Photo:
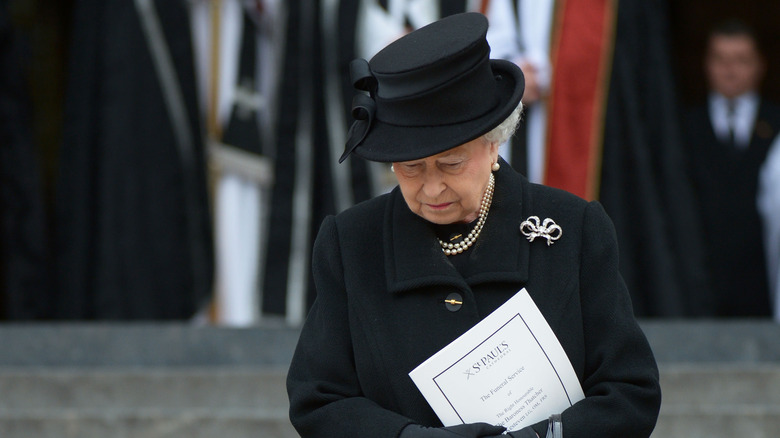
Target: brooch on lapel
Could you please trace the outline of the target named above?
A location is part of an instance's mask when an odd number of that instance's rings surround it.
[[[553,219],[546,218],[542,221],[536,216],[531,216],[520,224],[520,230],[522,234],[526,236],[529,242],[533,242],[538,237],[543,238],[547,240],[547,246],[549,246],[562,236],[562,230],[560,226],[555,223]]]

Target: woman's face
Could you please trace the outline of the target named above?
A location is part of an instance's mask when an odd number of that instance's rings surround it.
[[[492,165],[498,158],[498,143],[488,143],[482,136],[467,143],[436,155],[416,160],[393,163],[394,171],[404,198],[410,210],[432,223],[443,224],[462,222],[471,222],[477,218],[482,198],[487,186]]]

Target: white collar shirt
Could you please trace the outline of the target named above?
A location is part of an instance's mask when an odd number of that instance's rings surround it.
[[[722,142],[727,144],[731,143],[732,129],[734,144],[738,149],[746,149],[750,143],[757,115],[760,100],[758,95],[753,92],[746,93],[730,100],[720,94],[712,92],[709,96],[709,113],[715,135]],[[732,104],[734,109],[729,109]]]

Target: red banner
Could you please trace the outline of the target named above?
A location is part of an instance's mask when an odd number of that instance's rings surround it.
[[[617,0],[560,0],[557,5],[553,27],[551,59],[552,63],[551,93],[549,99],[548,116],[547,155],[544,181],[546,185],[563,189],[589,200],[597,199],[599,188],[605,112],[614,43],[617,7]]]

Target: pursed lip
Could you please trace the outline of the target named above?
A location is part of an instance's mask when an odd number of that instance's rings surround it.
[[[430,208],[436,210],[441,210],[446,208],[453,204],[453,202],[446,202],[448,203],[434,204],[425,204]]]

